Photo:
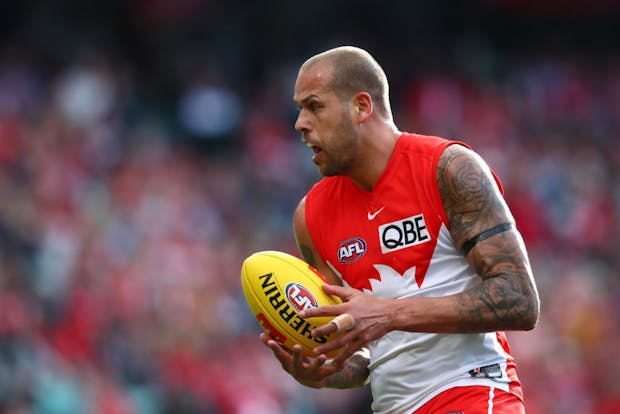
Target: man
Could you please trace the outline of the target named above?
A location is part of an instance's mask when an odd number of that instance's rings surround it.
[[[293,97],[300,111],[295,127],[314,154],[313,161],[325,177],[308,192],[294,213],[294,231],[301,255],[333,284],[323,286],[326,292],[340,297],[345,303],[302,311],[300,317],[336,316],[336,322],[315,328],[313,335],[322,336],[340,330],[341,336],[315,349],[316,358],[303,358],[299,345],[287,350],[266,334],[261,334],[261,340],[272,349],[284,369],[302,384],[312,387],[348,388],[362,386],[370,379],[374,413],[524,413],[522,390],[503,330],[533,330],[538,318],[539,301],[525,247],[504,199],[500,183],[481,158],[464,144],[439,138],[399,132],[393,120],[388,95],[388,83],[382,68],[367,51],[352,47],[339,47],[313,56],[300,67]],[[324,353],[345,346],[344,352],[330,362]]]

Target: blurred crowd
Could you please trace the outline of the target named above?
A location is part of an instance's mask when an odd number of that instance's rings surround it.
[[[369,390],[310,390],[292,381],[258,339],[259,328],[245,304],[238,277],[242,260],[257,250],[280,250],[296,254],[290,215],[302,195],[319,177],[293,127],[296,111],[290,97],[300,54],[269,63],[258,78],[224,63],[242,59],[234,54],[217,55],[235,45],[214,41],[207,58],[197,49],[176,56],[178,67],[167,72],[138,70],[138,65],[91,45],[42,66],[41,51],[25,48],[19,35],[0,48],[0,414],[211,414],[304,414],[361,413],[369,411]],[[620,254],[620,59],[611,56],[594,63],[571,53],[500,55],[480,44],[462,44],[452,67],[403,68],[391,85],[396,124],[403,130],[462,140],[473,146],[497,172],[529,250],[542,301],[541,322],[533,332],[508,334],[524,385],[528,414],[620,413]],[[399,61],[401,50],[370,50],[386,62]]]

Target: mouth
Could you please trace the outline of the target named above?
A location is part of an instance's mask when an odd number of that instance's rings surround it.
[[[305,142],[306,146],[307,146],[313,151],[314,155],[313,160],[315,159],[318,154],[322,152],[322,148],[315,145],[309,142]]]

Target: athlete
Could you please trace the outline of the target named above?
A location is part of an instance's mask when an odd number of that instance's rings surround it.
[[[339,331],[342,335],[314,349],[317,358],[303,358],[299,344],[288,350],[264,332],[260,339],[272,350],[284,369],[300,383],[310,387],[354,388],[370,382],[373,398],[372,410],[378,413],[524,413],[523,394],[504,331],[534,329],[539,316],[539,300],[526,249],[504,198],[501,184],[483,160],[464,143],[398,131],[392,117],[385,73],[373,57],[364,50],[346,45],[314,55],[300,67],[293,95],[300,112],[294,127],[314,153],[313,160],[324,177],[300,201],[293,218],[296,240],[303,258],[331,281],[323,290],[344,300],[342,304],[301,311],[300,317],[335,316],[335,322],[318,327],[311,333],[317,337]],[[326,352],[345,346],[345,352],[329,361]]]

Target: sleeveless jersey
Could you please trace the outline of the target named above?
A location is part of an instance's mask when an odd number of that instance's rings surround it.
[[[308,229],[319,254],[345,285],[382,298],[438,297],[460,293],[480,283],[481,279],[455,247],[437,185],[436,173],[439,157],[446,147],[453,144],[468,145],[436,137],[403,133],[399,138],[386,169],[371,192],[356,187],[348,177],[340,176],[326,177],[313,186],[306,196],[305,215]],[[514,363],[504,333],[452,334],[418,333],[393,331],[369,344],[371,385],[373,400],[372,410],[377,413],[410,413],[441,392],[455,386],[472,385],[490,385],[523,398]],[[478,368],[499,363],[501,376],[491,379],[476,375]]]

